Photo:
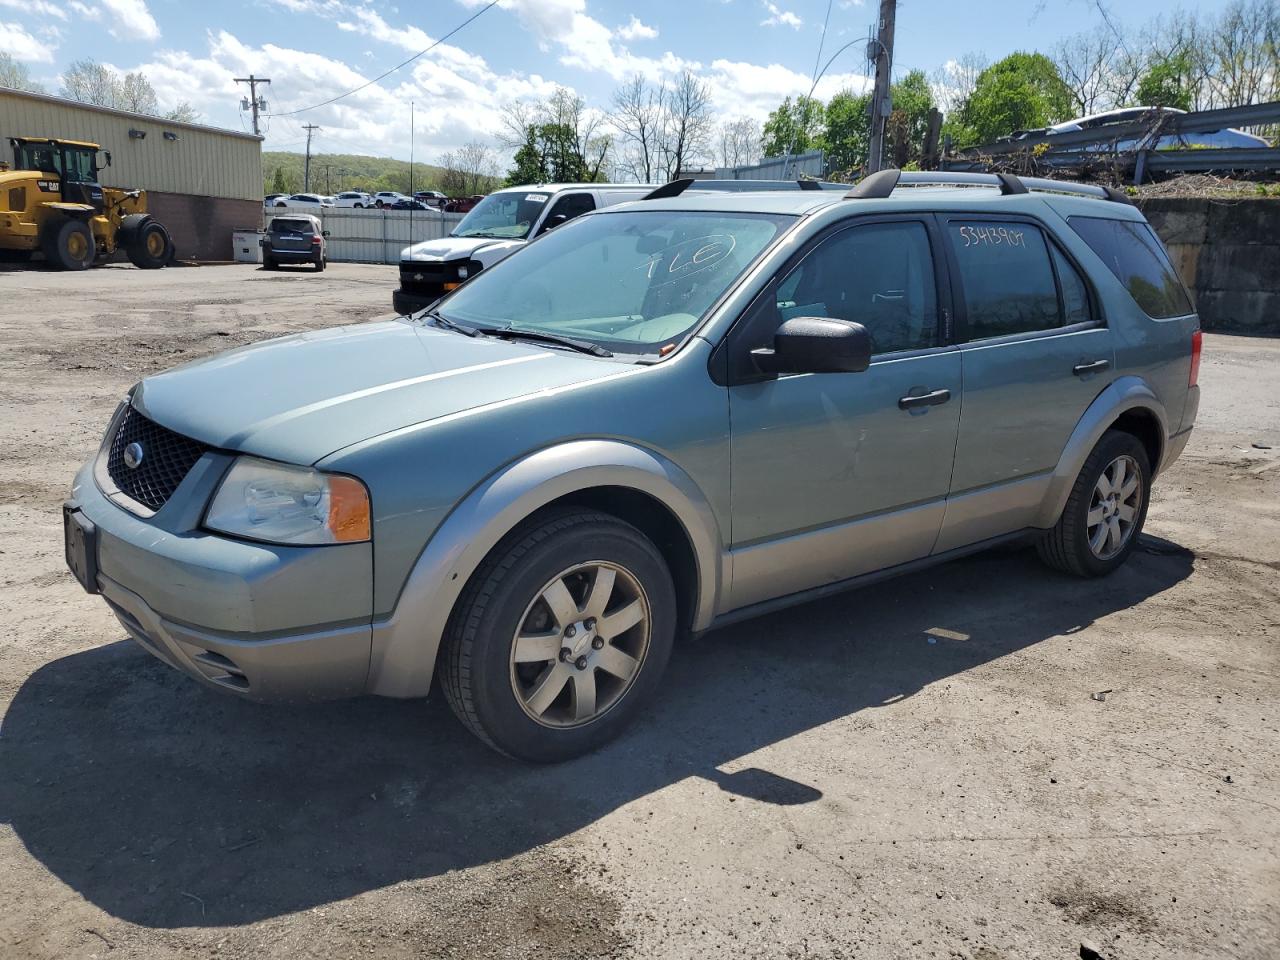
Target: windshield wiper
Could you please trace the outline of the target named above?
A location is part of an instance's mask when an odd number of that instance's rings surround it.
[[[579,352],[599,357],[612,357],[613,353],[595,343],[546,333],[507,328],[487,328],[483,330],[484,334],[492,337],[512,340],[519,339],[564,346]]]
[[[432,311],[424,317],[434,325],[451,330],[469,337],[477,337],[480,333],[479,329],[459,323],[446,317],[437,311]]]

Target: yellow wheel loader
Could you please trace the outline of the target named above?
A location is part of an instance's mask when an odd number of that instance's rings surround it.
[[[110,164],[111,154],[93,143],[59,139],[11,137],[14,156],[13,168],[0,163],[0,260],[23,261],[39,250],[52,268],[83,270],[122,249],[135,266],[149,270],[162,267],[173,258],[173,244],[165,227],[147,214],[145,191],[103,187],[99,181],[99,171]],[[98,159],[100,153],[105,161],[100,168]]]

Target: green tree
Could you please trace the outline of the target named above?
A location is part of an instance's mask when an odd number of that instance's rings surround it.
[[[44,88],[31,79],[28,67],[23,63],[16,60],[8,53],[0,52],[0,87],[4,87],[36,93],[45,93]]]
[[[274,176],[272,183],[270,193],[286,193],[284,173],[282,166],[276,166]]]
[[[1171,107],[1190,111],[1193,106],[1193,91],[1188,79],[1192,71],[1192,64],[1187,53],[1182,52],[1151,62],[1137,84],[1135,96],[1138,105],[1145,106]]]
[[[1072,96],[1053,62],[1043,54],[1019,52],[1009,55],[986,69],[978,76],[973,93],[964,102],[947,128],[959,145],[988,142],[1019,130],[1039,128],[1069,118],[1072,112]]]
[[[768,157],[802,153],[819,148],[823,134],[824,106],[821,101],[813,98],[801,96],[793,100],[788,96],[780,106],[770,113],[764,125],[761,146],[763,155]]]
[[[896,164],[903,166],[920,160],[924,141],[928,128],[929,116],[935,105],[933,94],[926,76],[922,70],[912,70],[900,81],[892,85],[891,92],[892,113],[887,124],[886,136]]]
[[[817,145],[825,151],[827,168],[834,173],[844,173],[853,171],[865,165],[868,157],[870,134],[870,94],[857,95],[848,89],[832,97],[824,109],[825,126]]]

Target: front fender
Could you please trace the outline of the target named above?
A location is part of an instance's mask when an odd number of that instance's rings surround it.
[[[653,451],[615,440],[582,440],[555,445],[510,464],[481,484],[459,503],[432,536],[411,571],[391,618],[374,626],[369,687],[370,693],[395,697],[425,696],[429,689],[439,646],[455,603],[474,572],[497,542],[536,510],[570,493],[605,486],[625,487],[650,495],[667,506],[681,523],[693,547],[698,581],[692,628],[704,629],[713,618],[721,588],[720,559],[724,546],[715,515],[699,488],[681,468]]]
[[[1048,489],[1032,526],[1043,529],[1052,527],[1061,515],[1072,488],[1088,456],[1108,428],[1126,411],[1140,408],[1151,413],[1159,422],[1163,445],[1170,435],[1166,410],[1156,395],[1144,381],[1135,376],[1124,376],[1113,381],[1094,400],[1079,421],[1067,443],[1052,476]]]

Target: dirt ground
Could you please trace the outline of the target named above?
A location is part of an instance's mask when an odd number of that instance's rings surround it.
[[[100,599],[84,595],[63,567],[59,506],[77,467],[95,448],[117,398],[145,374],[235,343],[386,314],[395,268],[335,264],[324,275],[266,274],[245,265],[143,272],[117,266],[74,275],[19,271],[0,272],[0,958],[166,957],[747,958],[953,957],[986,960],[1076,957],[1085,938],[1109,958],[1280,957],[1280,342],[1206,336],[1200,423],[1184,458],[1158,483],[1142,547],[1114,578],[1086,584],[1046,571],[1025,551],[988,554],[716,632],[678,648],[667,687],[646,719],[610,748],[571,764],[541,769],[500,759],[465,734],[442,703],[372,700],[303,707],[261,707],[199,688],[128,642]]]

